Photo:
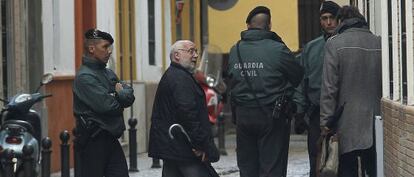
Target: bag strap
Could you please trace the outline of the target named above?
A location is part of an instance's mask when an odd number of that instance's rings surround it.
[[[237,54],[239,62],[241,66],[242,71],[245,73],[244,76],[244,78],[257,104],[268,117],[271,117],[268,113],[264,108],[261,103],[256,94],[256,92],[253,88],[252,84],[246,73],[247,73],[244,67],[243,61],[241,57],[239,46],[241,40],[239,40],[236,45],[237,49]]]

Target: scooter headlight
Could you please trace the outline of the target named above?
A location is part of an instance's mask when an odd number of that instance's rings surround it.
[[[20,94],[22,95],[18,95],[15,99],[16,104],[17,103],[21,103],[25,101],[30,100],[32,98],[30,94]]]

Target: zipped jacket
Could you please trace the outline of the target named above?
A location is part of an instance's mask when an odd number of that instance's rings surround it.
[[[123,116],[123,109],[132,105],[135,99],[132,88],[126,84],[122,84],[123,90],[116,92],[115,85],[120,82],[115,73],[111,69],[106,68],[106,64],[94,59],[84,56],[82,65],[78,71],[73,84],[73,110],[77,121],[92,121],[98,125],[101,128],[109,132],[114,136],[119,138],[125,130],[125,126]],[[84,120],[80,120],[81,117]]]
[[[261,106],[255,101],[255,97],[253,94],[255,93],[262,106],[272,105],[280,95],[281,96],[287,89],[290,95],[294,88],[301,82],[303,75],[303,70],[298,61],[294,57],[291,52],[276,33],[270,31],[258,29],[249,29],[241,33],[241,40],[239,45],[239,49],[242,60],[243,63],[239,62],[237,51],[237,45],[234,45],[231,49],[227,68],[230,81],[230,88],[231,100],[236,106],[255,107]],[[247,75],[253,88],[253,92],[250,88],[243,75]]]
[[[219,154],[214,142],[211,130],[211,126],[208,117],[208,111],[204,91],[194,78],[191,73],[179,64],[172,62],[170,66],[163,75],[159,83],[154,101],[151,121],[151,125],[149,143],[149,156],[155,158],[182,161],[199,161],[192,151],[191,147],[187,141],[182,137],[177,137],[171,139],[168,132],[171,125],[176,124],[181,124],[189,136],[195,149],[206,152],[207,157],[210,162],[215,162],[219,160]]]

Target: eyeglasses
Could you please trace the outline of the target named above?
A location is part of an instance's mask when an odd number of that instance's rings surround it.
[[[322,16],[321,15],[320,20],[325,21],[329,20],[328,19],[332,20],[336,20],[336,16],[330,15],[326,16]]]
[[[190,54],[191,55],[193,55],[197,53],[198,55],[198,50],[195,48],[191,48],[189,49],[176,49],[179,50],[184,51]]]

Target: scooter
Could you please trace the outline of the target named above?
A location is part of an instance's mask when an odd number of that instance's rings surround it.
[[[208,114],[209,120],[212,125],[215,125],[217,122],[217,118],[222,110],[223,108],[222,97],[214,88],[212,83],[214,79],[213,78],[209,76],[205,77],[199,72],[197,72],[196,75],[196,80],[198,81],[206,96],[206,101],[208,110]]]
[[[1,99],[5,104],[1,112],[0,146],[0,152],[4,152],[4,150],[8,149],[12,151],[14,155],[12,161],[14,162],[13,171],[16,177],[21,177],[24,175],[23,160],[23,146],[30,146],[34,149],[31,157],[35,162],[33,168],[36,174],[40,169],[40,140],[41,136],[40,117],[38,113],[30,108],[34,105],[34,104],[41,101],[45,98],[52,96],[51,94],[43,95],[38,92],[41,86],[51,82],[53,78],[53,74],[45,74],[39,86],[33,94],[21,93],[17,94],[8,101]],[[6,159],[2,158],[0,160],[0,176],[5,176],[5,167]]]
[[[216,47],[212,46],[207,46],[203,51],[201,62],[199,66],[196,70],[194,74],[195,79],[198,81],[204,92],[206,96],[206,100],[208,111],[209,120],[213,127],[213,134],[216,134],[214,129],[216,129],[217,118],[223,110],[224,105],[222,99],[222,94],[226,91],[226,86],[223,81],[221,76],[223,61],[220,51]]]

